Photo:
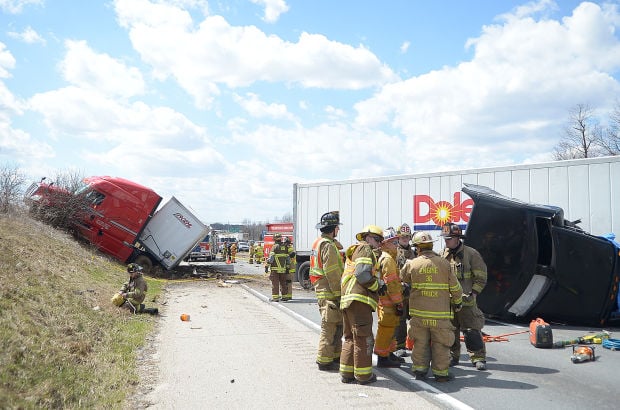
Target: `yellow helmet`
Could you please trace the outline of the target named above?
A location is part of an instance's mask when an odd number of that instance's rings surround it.
[[[383,229],[375,225],[367,225],[362,231],[356,234],[356,239],[359,241],[363,240],[363,237],[367,234],[373,234],[381,238],[379,241],[383,240]]]
[[[120,293],[116,293],[111,299],[112,304],[119,307],[126,301]]]

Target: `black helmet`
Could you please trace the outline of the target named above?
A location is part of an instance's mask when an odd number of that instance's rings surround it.
[[[282,240],[282,236],[281,233],[275,233],[273,236],[275,242],[278,242]]]
[[[442,226],[442,229],[441,236],[447,239],[454,237],[460,238],[464,238],[463,231],[462,233],[462,228],[457,224],[452,222],[448,222]]]
[[[324,228],[329,226],[333,226],[342,225],[339,221],[339,211],[331,211],[326,213],[321,216],[320,221],[316,226],[316,229],[319,229]]]
[[[127,272],[130,273],[140,272],[144,269],[138,264],[134,263],[131,263],[127,265]]]

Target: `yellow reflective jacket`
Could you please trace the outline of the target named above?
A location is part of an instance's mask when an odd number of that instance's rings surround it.
[[[344,268],[342,258],[336,244],[335,240],[323,234],[321,237],[317,238],[313,244],[310,259],[310,280],[314,287],[316,293],[317,299],[335,300],[341,297],[341,279]]]
[[[399,275],[399,270],[396,262],[394,258],[396,251],[393,255],[386,251],[382,251],[378,261],[380,268],[380,278],[385,282],[387,289],[385,295],[379,297],[379,303],[381,306],[388,307],[403,303],[402,287]]]
[[[344,272],[341,285],[342,290],[341,309],[348,308],[353,301],[356,301],[367,304],[375,311],[378,303],[378,296],[379,280],[378,276],[379,265],[375,254],[371,246],[364,241],[360,241],[358,244],[350,246],[345,253],[346,259]]]

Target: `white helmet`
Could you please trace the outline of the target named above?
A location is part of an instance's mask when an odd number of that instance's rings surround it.
[[[414,234],[412,241],[414,246],[421,244],[425,244],[432,243],[436,241],[436,239],[433,239],[431,235],[426,232],[422,231],[419,231]]]

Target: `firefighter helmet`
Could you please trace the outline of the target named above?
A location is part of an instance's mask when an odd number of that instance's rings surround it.
[[[431,235],[426,232],[420,231],[419,231],[414,234],[413,239],[412,241],[414,246],[416,246],[420,244],[427,244],[432,243],[436,241],[436,239],[433,239]]]
[[[316,226],[316,229],[319,229],[324,228],[330,226],[334,226],[341,225],[340,221],[339,220],[339,211],[332,211],[325,213],[321,216],[320,221]]]
[[[127,265],[127,272],[130,273],[140,272],[144,269],[139,264],[135,263],[131,263]]]
[[[397,232],[395,231],[393,227],[388,227],[387,229],[383,231],[383,243],[393,242],[394,244],[398,237]]]
[[[411,229],[408,224],[404,223],[398,228],[397,232],[398,236],[407,236],[411,237],[412,236],[412,232]]]
[[[124,297],[119,293],[116,293],[111,299],[111,301],[115,306],[120,307],[125,301]]]
[[[288,236],[284,236],[283,241],[283,242],[288,244],[289,242],[290,244],[291,240]]]
[[[457,224],[452,222],[448,222],[442,226],[442,229],[441,236],[445,238],[445,239],[449,239],[453,237],[462,238],[464,238],[463,231],[462,233],[462,228]]]
[[[364,236],[367,234],[373,234],[381,238],[379,241],[383,241],[383,230],[379,227],[375,225],[367,225],[362,231],[356,234],[356,239],[359,241],[363,240]]]
[[[280,233],[275,233],[273,236],[275,242],[281,241],[282,239],[282,234]]]

